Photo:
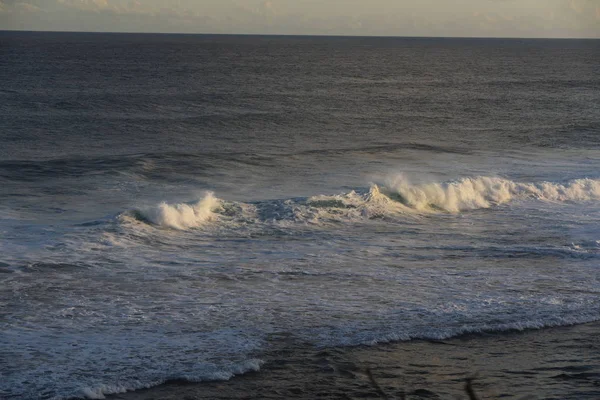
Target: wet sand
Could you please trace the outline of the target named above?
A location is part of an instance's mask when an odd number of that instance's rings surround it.
[[[108,397],[113,400],[206,399],[356,399],[382,398],[433,399],[466,399],[465,384],[467,378],[474,377],[473,388],[479,399],[600,399],[600,322],[582,325],[516,332],[471,335],[440,341],[415,341],[349,348],[316,349],[295,342],[289,338],[281,341],[281,348],[273,349],[262,357],[266,362],[260,371],[239,376],[225,382],[206,382],[202,383],[170,382],[157,387]],[[375,384],[368,378],[367,369],[371,370]],[[384,393],[378,392],[377,384]]]

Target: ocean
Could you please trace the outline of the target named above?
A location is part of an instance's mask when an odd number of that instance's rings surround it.
[[[106,395],[155,386],[170,380],[214,381],[261,369],[269,351],[291,341],[316,350],[419,340],[442,340],[463,335],[585,324],[600,319],[600,40],[454,39],[53,33],[0,32],[0,397],[4,399],[102,398]]]

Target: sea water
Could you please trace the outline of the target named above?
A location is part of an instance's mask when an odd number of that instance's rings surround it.
[[[3,32],[0,41],[0,398],[12,399],[100,398],[104,395],[153,386],[171,379],[222,380],[261,367],[264,353],[285,336],[318,348],[455,336],[463,333],[551,327],[600,320],[600,41],[588,40],[523,40],[149,35]]]

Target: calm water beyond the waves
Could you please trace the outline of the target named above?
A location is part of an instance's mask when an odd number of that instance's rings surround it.
[[[421,338],[446,338],[469,332],[551,327],[600,320],[600,41],[269,37],[18,33],[0,33],[0,398],[11,399],[90,397],[156,385],[168,379],[223,379],[260,367],[262,354],[284,336],[317,347],[344,346]]]

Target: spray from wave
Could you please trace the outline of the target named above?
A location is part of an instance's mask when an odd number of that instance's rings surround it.
[[[484,177],[464,178],[457,181],[442,183],[432,183],[420,185],[412,185],[401,175],[388,180],[382,191],[389,197],[400,202],[410,208],[421,212],[438,210],[454,213],[462,211],[486,208],[506,203],[514,199],[520,199],[533,198],[541,200],[558,202],[600,200],[600,180],[584,179],[575,180],[563,185],[549,182],[533,183],[520,183],[497,177]]]
[[[207,193],[205,197],[194,203],[167,204],[163,203],[152,209],[137,212],[137,219],[161,227],[182,230],[198,228],[214,221],[228,221],[238,226],[249,221],[253,223],[290,223],[299,222],[320,224],[324,222],[345,222],[399,215],[413,215],[437,213],[457,213],[472,210],[485,209],[504,204],[517,199],[525,200],[532,199],[550,202],[580,202],[600,200],[600,180],[586,179],[578,179],[562,184],[549,182],[521,183],[502,178],[480,176],[439,183],[413,184],[401,174],[388,178],[382,185],[372,184],[368,191],[353,191],[336,195],[322,195],[296,199],[262,201],[251,204],[224,201],[217,198],[211,193]]]
[[[153,224],[159,226],[182,230],[199,227],[207,222],[215,220],[217,217],[216,211],[220,208],[220,200],[214,196],[213,192],[208,192],[205,197],[193,204],[180,203],[171,205],[164,202],[159,205],[155,208],[142,212],[143,217]]]

